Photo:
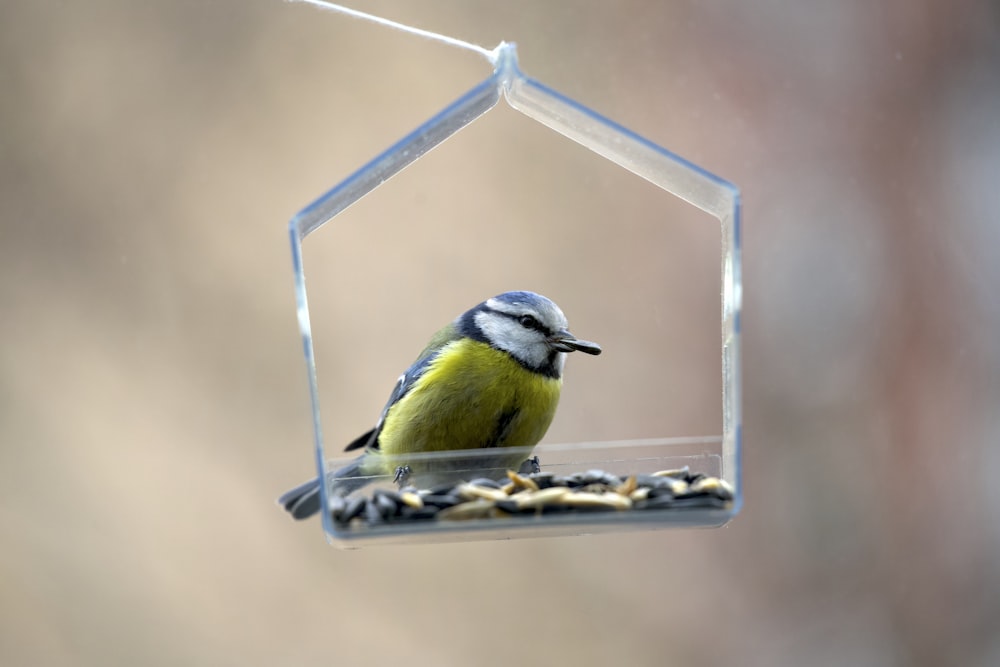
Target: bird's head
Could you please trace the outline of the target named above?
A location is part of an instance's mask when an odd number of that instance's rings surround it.
[[[579,351],[593,355],[601,354],[599,344],[579,339],[569,332],[567,320],[561,309],[551,300],[536,293],[524,291],[513,291],[504,293],[485,301],[469,311],[460,318],[459,324],[465,333],[509,354],[526,367],[553,377],[561,377],[566,352]]]

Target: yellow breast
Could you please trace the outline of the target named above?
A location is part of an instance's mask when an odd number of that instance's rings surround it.
[[[462,339],[448,344],[404,398],[389,409],[379,439],[379,449],[387,458],[409,453],[504,447],[532,447],[541,440],[553,419],[559,399],[562,381],[529,371],[505,353],[470,339]]]

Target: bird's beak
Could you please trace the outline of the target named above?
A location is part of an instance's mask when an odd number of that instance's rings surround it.
[[[596,343],[579,339],[574,336],[568,331],[564,329],[559,331],[549,338],[548,341],[551,347],[558,351],[567,353],[577,351],[592,355],[599,355],[602,351],[601,347]]]

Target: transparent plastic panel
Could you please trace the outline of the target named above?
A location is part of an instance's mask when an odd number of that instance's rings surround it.
[[[314,450],[319,477],[332,482],[332,474],[351,459],[328,460],[324,447],[320,400],[302,254],[303,239],[374,189],[494,107],[502,96],[514,109],[709,214],[720,223],[721,259],[721,349],[722,399],[719,436],[660,438],[538,446],[523,452],[525,460],[537,455],[541,469],[523,468],[521,476],[508,477],[508,467],[474,461],[491,454],[471,452],[410,455],[401,463],[429,469],[463,469],[461,473],[408,490],[420,492],[402,499],[388,474],[346,497],[330,494],[330,484],[320,485],[321,514],[326,535],[338,545],[355,547],[371,539],[374,543],[482,539],[590,533],[609,530],[722,525],[738,512],[742,503],[740,385],[740,199],[736,187],[522,74],[518,68],[514,44],[503,44],[496,49],[493,74],[295,216],[290,225],[299,320],[308,372],[315,435]],[[424,506],[436,483],[439,494],[466,495],[459,505],[432,509]],[[470,489],[462,483],[487,476],[498,480],[484,490]],[[550,485],[552,477],[573,492],[533,487]],[[603,482],[596,479],[597,470],[609,475]],[[509,498],[492,493],[498,485]],[[595,481],[584,483],[588,471]]]

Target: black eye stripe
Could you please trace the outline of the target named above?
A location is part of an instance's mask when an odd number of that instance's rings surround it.
[[[482,310],[488,312],[516,321],[522,326],[530,330],[535,330],[540,332],[547,336],[552,335],[552,331],[544,325],[533,315],[526,313],[519,314],[506,312],[485,306]],[[527,325],[524,320],[528,321]]]
[[[551,331],[546,327],[535,317],[529,314],[523,314],[518,316],[514,315],[510,315],[511,319],[515,319],[525,328],[531,330],[538,331],[546,335],[551,335]]]

